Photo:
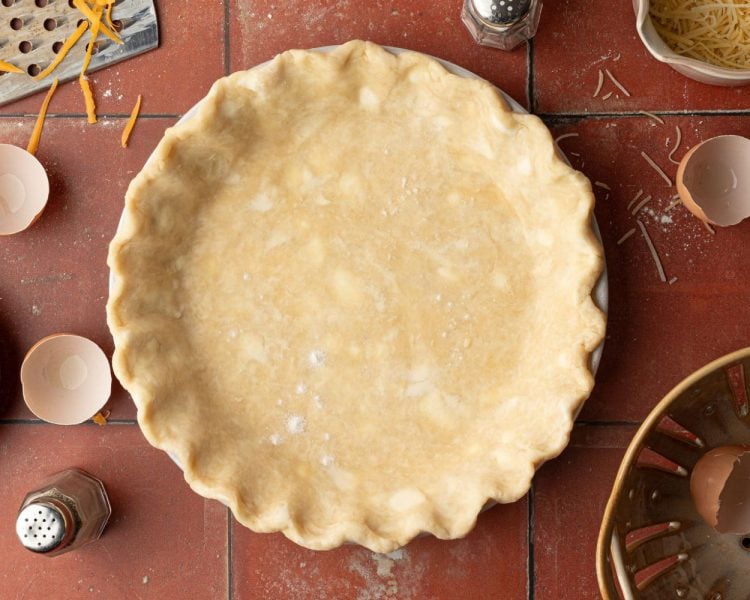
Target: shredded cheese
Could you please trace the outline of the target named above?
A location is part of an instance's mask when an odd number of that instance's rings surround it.
[[[92,417],[92,421],[98,425],[103,426],[107,425],[107,418],[109,415],[110,411],[106,411],[105,413],[99,412]]]
[[[0,60],[0,71],[14,73],[23,73],[24,71],[20,68],[8,62]]]
[[[567,133],[559,136],[554,140],[556,144],[559,144],[559,142],[565,139],[571,138],[573,137],[577,137],[580,135],[577,133]]]
[[[73,0],[74,5],[92,24],[96,21],[101,21],[101,12],[103,8],[101,5],[97,5],[97,9],[99,9],[99,15],[97,18],[96,9],[92,10],[83,0]],[[105,25],[105,26],[101,28],[101,33],[116,43],[122,45],[123,43],[122,39],[118,35],[114,33]]]
[[[668,156],[668,160],[674,164],[679,165],[679,161],[673,160],[673,156],[678,149],[681,143],[682,139],[682,135],[679,126],[675,126],[676,134],[676,138],[675,147],[673,148]]]
[[[646,161],[665,181],[671,188],[672,182],[670,178],[666,174],[653,160],[649,155],[642,151],[641,150],[641,155]]]
[[[137,99],[136,103],[132,111],[124,129],[122,135],[121,140],[121,144],[124,149],[128,146],[129,138],[135,125],[140,109],[142,100],[142,96],[140,94]]]
[[[593,184],[598,187],[599,187],[608,191],[611,191],[611,187],[605,183],[598,181],[597,181]]]
[[[55,78],[43,102],[27,147],[27,151],[31,154],[35,154],[38,148],[48,108],[58,84],[58,79]]]
[[[679,200],[674,200],[665,208],[664,213],[666,214],[670,212],[681,203],[681,200],[677,199]]]
[[[678,281],[678,278],[675,276],[671,277],[668,282],[669,285],[673,285],[674,283]]]
[[[608,93],[603,96],[602,95],[602,100],[606,100],[610,98],[613,94],[613,92],[608,92]]]
[[[640,220],[636,220],[648,247],[656,266],[659,277],[662,282],[666,282],[667,281],[665,272],[662,264],[657,252],[645,226]]]
[[[658,116],[650,112],[644,111],[638,111],[639,114],[646,116],[654,120],[660,124],[663,125],[665,124],[664,120],[662,119]]]
[[[716,231],[715,230],[709,223],[704,221],[703,223],[708,232],[712,234],[713,235],[715,235]]]
[[[53,72],[66,56],[70,50],[78,41],[89,26],[88,21],[83,21],[72,34],[64,43],[52,62],[34,78],[38,80],[44,79],[48,75]]]
[[[650,16],[656,30],[665,42],[678,54],[694,58],[714,65],[732,69],[750,69],[750,4],[742,0],[651,0],[650,5]]]
[[[619,82],[609,69],[605,69],[605,73],[610,80],[626,97],[630,97],[631,95],[627,89]]]
[[[629,238],[637,231],[634,227],[627,232],[617,241],[617,245],[621,245],[623,243]]]
[[[643,193],[643,189],[640,189],[635,196],[630,202],[627,207],[627,210],[631,210],[630,209],[637,200],[641,197]]]
[[[652,196],[648,195],[636,205],[633,209],[631,213],[632,215],[636,215],[642,208],[652,200]]]
[[[604,74],[600,68],[598,71],[598,83],[593,96],[595,99],[599,94],[600,93],[604,83]]]

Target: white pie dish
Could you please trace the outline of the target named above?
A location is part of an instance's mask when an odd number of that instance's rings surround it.
[[[128,191],[126,211],[128,220],[123,232],[119,232],[110,250],[110,264],[118,276],[108,305],[108,319],[116,339],[115,371],[130,391],[139,409],[139,423],[152,444],[167,451],[175,451],[191,485],[200,494],[212,498],[227,498],[240,522],[257,531],[283,530],[293,540],[316,549],[332,547],[349,539],[380,551],[402,544],[421,531],[431,531],[440,537],[461,537],[472,525],[479,509],[489,497],[508,503],[524,495],[535,466],[559,453],[567,442],[572,415],[589,394],[593,380],[586,362],[603,338],[604,316],[593,306],[592,291],[603,265],[600,245],[594,239],[591,222],[593,195],[585,177],[567,167],[555,152],[549,132],[537,118],[513,114],[487,82],[462,82],[463,77],[450,74],[436,62],[414,52],[397,59],[372,43],[352,42],[333,52],[330,59],[316,52],[292,51],[275,58],[273,67],[241,72],[217,84],[190,122],[169,131],[150,162]],[[288,154],[274,149],[248,155],[246,144],[257,136],[259,140],[269,126],[275,133],[267,138],[275,146],[285,144],[291,127],[295,122],[304,141],[310,133],[308,115],[313,114],[313,131],[333,132],[334,140],[322,146],[317,142],[317,150],[327,157],[328,179],[333,187],[325,194],[335,199],[331,209],[316,209],[317,200],[307,206],[313,222],[320,222],[320,226],[307,229],[313,236],[332,236],[337,248],[343,248],[345,260],[350,256],[370,256],[371,266],[361,276],[370,281],[370,273],[381,273],[386,255],[353,253],[351,249],[360,247],[359,231],[369,245],[386,238],[406,249],[393,248],[396,257],[407,257],[414,241],[477,239],[460,237],[474,233],[453,233],[471,227],[494,246],[503,243],[481,262],[480,268],[470,267],[462,257],[455,264],[456,273],[466,273],[471,282],[460,276],[460,284],[473,286],[470,288],[457,287],[462,298],[473,298],[470,291],[487,300],[476,326],[482,328],[477,333],[481,349],[466,351],[470,357],[448,384],[455,392],[499,414],[517,414],[510,420],[489,423],[476,416],[483,413],[472,410],[467,413],[459,406],[452,408],[408,402],[408,396],[423,395],[424,391],[406,392],[407,402],[399,405],[404,389],[401,386],[403,365],[413,364],[425,355],[388,342],[379,329],[371,329],[381,318],[374,312],[363,320],[359,303],[353,324],[360,333],[353,335],[345,332],[343,340],[369,340],[369,335],[379,338],[378,352],[401,353],[397,359],[411,362],[387,363],[378,384],[362,388],[360,374],[347,381],[338,369],[326,368],[324,376],[330,385],[323,392],[345,399],[346,404],[336,403],[344,415],[360,406],[359,397],[388,401],[392,407],[388,412],[372,412],[381,404],[361,404],[366,411],[357,413],[356,427],[344,426],[341,420],[319,422],[324,427],[336,427],[345,440],[355,440],[376,430],[395,441],[413,439],[406,433],[414,425],[423,426],[414,416],[402,413],[415,410],[432,420],[437,419],[438,431],[449,428],[457,437],[471,436],[476,432],[489,437],[483,443],[472,439],[467,451],[477,458],[476,469],[487,476],[477,482],[477,489],[468,491],[464,486],[447,485],[439,471],[432,477],[432,468],[415,470],[414,463],[399,458],[398,465],[407,465],[405,479],[396,486],[407,485],[408,497],[400,487],[389,501],[388,490],[394,489],[392,478],[377,482],[368,478],[375,474],[371,469],[362,481],[365,489],[381,484],[366,494],[354,495],[355,503],[346,505],[358,515],[364,509],[376,519],[382,514],[386,520],[390,510],[410,512],[415,501],[420,503],[419,513],[398,533],[390,529],[374,530],[367,519],[363,522],[358,518],[354,522],[327,504],[297,504],[294,498],[305,495],[306,484],[293,485],[295,478],[280,481],[282,487],[291,493],[292,508],[295,512],[301,508],[308,514],[325,509],[325,530],[305,518],[305,521],[292,520],[287,526],[280,523],[285,514],[261,508],[260,521],[253,516],[256,494],[277,493],[278,487],[269,488],[248,472],[229,485],[241,485],[241,488],[215,488],[216,474],[242,465],[251,459],[248,467],[241,467],[244,471],[252,471],[254,465],[274,477],[276,458],[264,458],[270,451],[276,457],[286,456],[293,464],[301,460],[312,469],[310,460],[318,461],[291,440],[281,455],[273,447],[278,446],[278,436],[265,437],[277,430],[262,424],[272,417],[275,423],[285,423],[291,434],[304,432],[304,421],[290,423],[284,415],[289,413],[276,401],[278,384],[285,386],[301,380],[296,377],[313,377],[312,382],[322,381],[307,371],[278,379],[279,373],[258,373],[249,378],[246,371],[239,386],[231,374],[239,366],[244,365],[226,355],[234,346],[214,338],[214,335],[229,335],[229,340],[238,338],[214,318],[222,319],[225,312],[203,312],[207,308],[235,304],[240,320],[234,322],[265,336],[267,325],[256,322],[262,314],[248,303],[253,301],[244,294],[239,296],[230,290],[253,290],[278,280],[268,270],[279,273],[294,287],[304,286],[290,297],[285,284],[284,298],[274,296],[270,310],[276,310],[277,301],[286,302],[285,297],[300,304],[300,309],[309,311],[309,279],[293,264],[281,268],[277,258],[258,256],[245,267],[247,251],[238,252],[236,243],[253,244],[257,237],[275,231],[282,222],[280,213],[271,213],[269,223],[260,227],[259,219],[237,222],[237,211],[256,210],[265,213],[267,203],[257,204],[257,196],[248,199],[245,183],[241,189],[237,177],[227,183],[235,191],[230,204],[212,191],[224,185],[226,171],[216,170],[216,161],[242,165],[239,173],[251,178],[283,170],[279,180],[286,184],[278,198],[291,199],[284,206],[303,206],[294,202],[298,194],[297,174],[310,157],[320,156],[307,149],[296,162]],[[360,169],[365,165],[367,170],[359,171],[367,190],[372,185],[377,188],[377,196],[362,196],[361,190],[356,205],[376,211],[376,221],[388,220],[387,210],[393,197],[404,197],[420,190],[411,186],[405,188],[404,180],[420,176],[428,208],[442,206],[429,221],[420,215],[407,230],[387,226],[388,236],[371,236],[370,219],[355,224],[355,238],[349,236],[350,229],[341,227],[341,221],[328,220],[332,210],[342,206],[349,216],[353,214],[348,207],[351,205],[352,179],[342,178],[340,167]],[[220,222],[210,220],[208,232],[220,245],[208,251],[210,271],[186,273],[191,278],[183,289],[182,268],[186,243],[196,244],[195,229],[207,223],[197,214],[185,208],[226,210]],[[406,306],[420,306],[430,314],[438,309],[428,307],[441,302],[441,293],[449,288],[434,287],[427,298],[419,282],[415,289],[412,283],[429,279],[457,281],[450,272],[433,274],[429,259],[415,274],[418,277],[403,281],[412,291]],[[308,313],[311,323],[299,322],[274,334],[285,345],[292,344],[296,356],[307,370],[307,345],[321,324],[317,312]],[[485,269],[498,265],[533,283],[534,299],[516,292],[515,280],[510,289],[504,278],[493,278],[491,285],[512,291],[510,298],[501,301],[497,293],[492,291]],[[162,345],[160,328],[152,328],[152,314],[158,319],[167,318],[170,328],[176,327],[192,337],[176,340],[168,333],[167,344],[180,340],[212,340],[208,346],[202,342],[205,352],[196,355],[191,342],[188,355],[181,352],[180,346]],[[430,509],[411,490],[423,485],[426,490],[434,490],[436,501],[448,497],[462,507],[471,508],[458,511],[451,509],[442,518],[422,512]],[[360,465],[371,465],[373,455],[386,458],[389,446],[380,446],[381,452],[372,453],[378,446],[365,449],[366,455],[342,453],[340,457],[360,474]],[[430,347],[444,348],[447,322],[441,317],[427,322]],[[373,93],[388,99],[387,120],[375,121],[374,129],[365,111],[372,107]],[[485,215],[474,210],[475,196],[486,183],[494,215]],[[197,449],[193,444],[205,440],[206,431],[221,445],[231,443],[225,449],[228,453],[209,450],[209,454],[195,454]],[[526,262],[524,257],[518,264],[528,246],[534,249],[554,244],[557,238],[567,242],[557,246],[559,252],[537,251],[542,263]],[[438,145],[428,142],[431,132],[450,126],[459,140]],[[226,405],[241,393],[248,406],[256,407],[239,422],[233,417],[236,405]],[[212,381],[224,382],[221,396],[205,396],[200,383],[204,373]],[[514,396],[496,397],[495,387],[477,389],[487,378],[525,398],[521,403]],[[192,307],[196,291],[213,295],[197,314],[190,307],[184,322],[182,306]],[[355,128],[342,137],[341,108],[353,108]],[[174,369],[184,373],[184,366],[192,364],[200,367],[194,377],[189,377],[175,388]],[[450,236],[448,238],[424,238],[435,224],[446,223]],[[384,189],[375,177],[369,182],[372,164],[380,165],[389,176]],[[414,328],[410,322],[399,321],[400,325],[387,329],[404,339]],[[512,316],[518,313],[504,311],[509,302],[525,314],[531,311],[531,320],[518,321]],[[436,366],[449,372],[459,369],[457,362],[435,358]],[[426,462],[451,478],[452,471],[446,471],[443,462],[435,462],[434,454],[425,455]],[[371,131],[375,145],[349,142],[365,131]],[[180,228],[162,242],[161,229],[153,230],[165,224],[171,229],[172,224]],[[414,111],[414,100],[419,107],[444,106],[444,112]],[[378,385],[396,386],[400,390],[383,398]],[[488,237],[484,226],[499,227],[509,233]],[[205,286],[205,282],[228,275],[231,280],[222,285]],[[458,459],[439,438],[436,442],[449,454],[445,458],[451,464]],[[375,149],[377,157],[395,155],[372,163],[362,157]],[[424,381],[421,368],[402,381]],[[225,411],[210,419],[209,427],[200,416],[206,409],[210,418],[215,410]],[[271,108],[262,119],[256,109],[256,102]],[[547,299],[542,312],[537,312],[536,294]],[[247,270],[259,275],[258,284],[241,284],[250,280]],[[323,487],[310,489],[311,494],[326,493],[327,481],[321,481]],[[433,428],[421,429],[418,440],[432,436]],[[160,391],[151,387],[154,373],[161,382]],[[416,210],[425,204],[407,201],[406,208]],[[273,365],[286,365],[284,357],[274,355]],[[427,447],[419,441],[410,447],[424,453]],[[461,461],[460,479],[466,478],[466,462]],[[450,177],[437,177],[437,186],[431,185],[436,174],[453,173]],[[315,129],[321,122],[327,126],[335,122],[336,126],[325,130]],[[513,440],[529,438],[524,446],[514,446]],[[576,371],[570,379],[565,379],[568,365]],[[519,199],[519,202],[496,202],[494,198]],[[477,133],[467,133],[465,124],[472,123]],[[468,419],[465,423],[453,412],[456,408]],[[485,369],[468,380],[463,374]],[[527,364],[521,373],[515,367],[517,361]],[[304,394],[307,386],[297,385],[296,394]],[[379,92],[359,86],[377,84]],[[191,155],[201,158],[195,163],[184,161]],[[393,93],[394,81],[401,82],[402,88]],[[216,202],[204,204],[204,198],[216,196]],[[332,355],[333,364],[340,364],[341,355]],[[401,431],[394,438],[390,432],[394,425]],[[483,458],[492,448],[499,447],[491,457]],[[328,279],[319,284],[325,288],[338,292],[339,288],[326,288]],[[384,501],[386,513],[381,508],[370,508]],[[298,74],[284,75],[287,66]],[[306,108],[323,106],[323,113]],[[318,465],[315,477],[325,476]],[[176,209],[181,218],[173,220],[171,216]],[[235,264],[228,272],[226,258]],[[183,190],[177,196],[165,190]],[[370,197],[383,200],[373,206]],[[338,338],[334,338],[334,349],[340,348]],[[321,206],[332,204],[324,196]],[[521,211],[521,228],[517,227],[519,210]],[[535,424],[540,421],[546,429],[540,430]],[[347,487],[349,480],[335,480]],[[205,466],[211,461],[214,467],[206,471]],[[360,99],[351,104],[352,93]],[[405,138],[404,131],[417,133]],[[313,439],[305,436],[305,447]],[[158,251],[151,243],[164,246]],[[341,237],[350,241],[341,246]],[[393,277],[405,272],[394,270]],[[567,228],[560,235],[561,223]],[[355,373],[366,373],[355,366]],[[468,312],[461,322],[470,320]],[[447,412],[455,416],[446,421]],[[536,200],[551,198],[549,203]],[[320,458],[324,467],[331,465]],[[254,482],[249,489],[244,482]],[[287,115],[300,116],[296,121]],[[330,275],[338,275],[338,271],[329,271]],[[565,312],[570,318],[559,318]],[[257,362],[255,353],[249,359]],[[258,396],[259,389],[268,392]],[[498,433],[508,431],[501,439]],[[307,221],[294,221],[305,226]],[[321,256],[313,249],[313,257]],[[150,276],[144,279],[140,274],[146,273]],[[237,319],[237,312],[229,316]],[[482,390],[490,390],[489,397]],[[429,164],[426,172],[422,165]]]

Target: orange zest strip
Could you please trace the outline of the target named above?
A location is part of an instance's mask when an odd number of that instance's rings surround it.
[[[81,70],[81,76],[84,76],[89,66],[93,53],[94,45],[101,30],[102,7],[97,7],[94,13],[94,20],[92,20],[90,41],[89,41]]]
[[[115,1],[113,0],[107,3],[106,18],[106,22],[108,27],[113,31],[119,35],[116,29],[112,20],[112,12]]]
[[[98,20],[100,20],[101,14],[98,19],[95,13],[83,0],[73,0],[73,5],[93,23]],[[105,26],[100,30],[103,34],[114,42],[121,45],[124,43],[120,37]]]
[[[127,148],[130,136],[135,125],[137,118],[139,114],[142,100],[142,96],[139,94],[136,103],[126,124],[122,134],[121,140],[121,144],[123,148]]]
[[[55,69],[65,57],[70,50],[78,41],[89,26],[87,21],[83,21],[68,39],[64,43],[60,50],[48,67],[47,67],[33,78],[40,80],[44,78],[55,70]]]
[[[20,68],[8,62],[0,60],[0,71],[8,72],[13,73],[23,73],[24,71]]]
[[[89,66],[92,57],[94,45],[100,31],[103,8],[98,5],[94,11],[94,19],[91,26],[91,34],[84,59],[79,78],[79,84],[83,92],[88,123],[93,124],[97,122],[95,99],[89,82],[86,76],[86,72]]]
[[[88,123],[93,124],[97,122],[96,107],[94,98],[88,78],[83,75],[79,76],[79,84],[83,92]]]
[[[50,102],[58,84],[58,79],[55,78],[43,102],[29,142],[27,147],[27,151],[32,154],[35,154],[38,148],[41,137],[46,115]]]

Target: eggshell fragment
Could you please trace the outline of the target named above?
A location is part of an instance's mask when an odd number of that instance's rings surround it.
[[[33,224],[41,214],[45,207],[49,196],[49,182],[45,169],[36,158],[25,150],[9,144],[0,144],[0,235],[10,235],[23,231]]]
[[[705,222],[724,227],[736,224],[750,216],[750,139],[735,135],[725,135],[712,138],[697,145],[685,155],[679,165],[676,177],[676,186],[681,199],[687,208],[696,216]]]
[[[699,459],[692,471],[690,481],[690,492],[697,511],[707,523],[721,533],[745,534],[750,532],[750,448],[739,446],[725,446],[710,450]]]
[[[58,334],[43,338],[28,351],[21,368],[21,378],[24,400],[31,411],[42,420],[61,425],[77,424],[89,419],[103,407],[111,394],[111,375],[109,362],[105,354],[94,342],[76,335]]]

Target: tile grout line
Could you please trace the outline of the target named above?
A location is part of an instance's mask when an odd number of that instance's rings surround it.
[[[593,113],[585,112],[583,113],[538,113],[537,116],[543,119],[560,121],[571,120],[601,119],[616,118],[650,118],[642,112],[599,112]],[[690,111],[660,110],[649,111],[650,113],[658,116],[677,117],[690,117],[703,116],[707,117],[728,116],[745,116],[750,115],[750,110],[744,109],[738,109],[734,110],[704,110]]]
[[[46,119],[79,119],[87,117],[85,113],[50,113],[46,115]],[[145,113],[137,115],[139,119],[181,118],[182,114],[164,113]],[[36,119],[38,115],[29,113],[7,113],[5,114],[0,114],[0,120],[5,119],[16,119],[23,118]],[[97,114],[98,119],[120,119],[124,120],[129,118],[130,114],[123,114],[116,113],[112,114]]]
[[[534,486],[532,482],[528,495],[527,520],[527,544],[528,548],[527,565],[527,579],[528,585],[527,596],[528,600],[535,600],[535,559],[534,554],[535,550],[534,545]]]
[[[227,594],[228,600],[233,600],[234,591],[233,570],[232,564],[233,556],[233,537],[232,530],[233,532],[232,514],[231,510],[228,506],[226,509],[227,513]]]
[[[224,0],[224,74],[229,76],[231,67],[230,54],[230,39],[229,35],[230,25],[230,0]]]
[[[55,424],[38,419],[0,419],[0,425],[39,425],[46,426]],[[137,419],[109,419],[106,425],[129,426],[137,425]],[[96,425],[93,421],[88,421],[81,424],[88,426],[92,426]]]

